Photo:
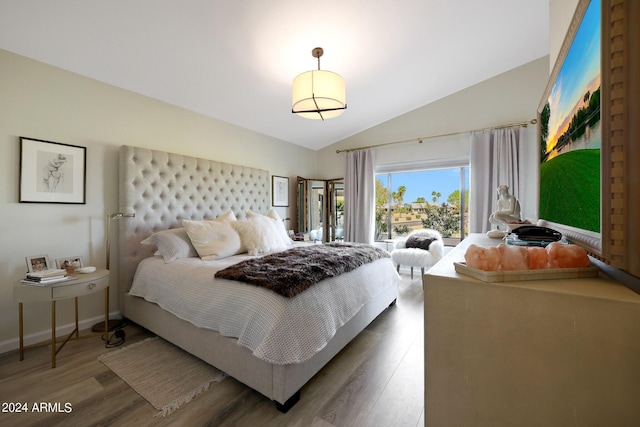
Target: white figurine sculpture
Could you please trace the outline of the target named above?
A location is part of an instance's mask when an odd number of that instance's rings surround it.
[[[500,185],[497,189],[498,194],[497,207],[497,211],[492,214],[489,218],[489,222],[497,227],[509,224],[510,223],[517,223],[521,222],[520,209],[520,205],[518,199],[509,193],[509,187],[506,185]]]

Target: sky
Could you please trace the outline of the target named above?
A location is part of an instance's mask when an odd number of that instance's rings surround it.
[[[433,203],[431,192],[434,191],[440,192],[442,195],[438,200],[439,203],[446,202],[449,195],[455,191],[460,189],[460,168],[401,173],[394,173],[392,179],[392,191],[396,191],[402,184],[407,188],[404,198],[404,203],[409,203],[413,202],[419,197],[424,197],[428,202]],[[382,178],[381,180],[386,188],[387,182],[387,174],[377,175],[376,178]],[[469,173],[467,167],[466,178],[468,190],[469,186]]]

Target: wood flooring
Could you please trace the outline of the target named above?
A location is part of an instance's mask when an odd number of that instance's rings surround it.
[[[50,369],[50,350],[47,346],[26,351],[24,361],[20,362],[17,350],[0,355],[0,426],[20,426],[273,426],[319,427],[344,426],[424,426],[424,385],[423,294],[419,273],[413,281],[406,275],[400,282],[397,304],[387,309],[301,389],[301,399],[287,414],[280,413],[267,398],[231,378],[212,384],[211,388],[167,417],[154,418],[156,410],[96,358],[109,351],[99,337],[69,342],[58,354],[56,369]],[[127,345],[154,335],[137,325],[131,323],[125,328]],[[13,403],[27,404],[28,412],[20,414],[8,406]],[[44,412],[33,412],[33,406],[42,404],[49,405]]]

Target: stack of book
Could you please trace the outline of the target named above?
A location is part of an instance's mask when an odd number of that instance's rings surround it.
[[[23,283],[40,286],[44,286],[52,284],[66,281],[75,279],[75,277],[66,275],[66,269],[51,269],[45,271],[28,273],[25,278],[20,281]]]

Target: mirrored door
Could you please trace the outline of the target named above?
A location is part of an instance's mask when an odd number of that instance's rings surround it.
[[[343,240],[344,238],[344,183],[342,179],[332,180],[327,182],[328,192],[328,214],[329,232],[328,241]]]
[[[344,188],[343,179],[326,180],[298,177],[298,191],[297,204],[298,210],[297,231],[308,235],[309,241],[324,242],[343,239],[343,208]]]

